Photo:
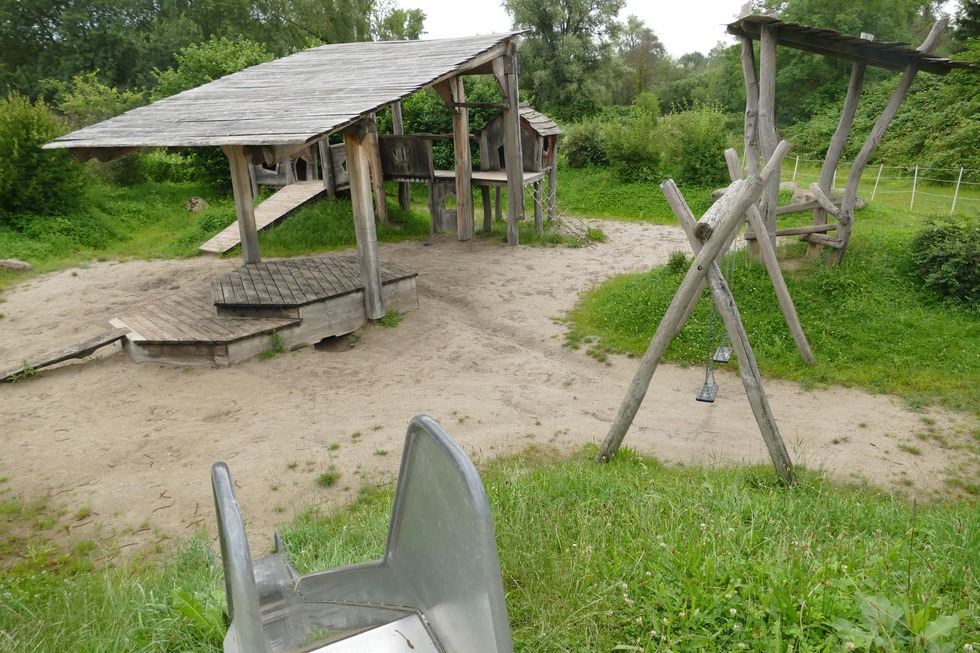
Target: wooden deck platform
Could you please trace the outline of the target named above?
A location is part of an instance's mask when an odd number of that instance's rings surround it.
[[[315,200],[327,191],[321,180],[294,182],[285,186],[256,207],[254,211],[257,230],[276,224],[293,212]],[[240,243],[240,232],[237,220],[200,246],[199,250],[211,253],[225,253]]]
[[[229,364],[244,360],[273,347],[275,333],[289,349],[311,345],[325,338],[353,332],[367,321],[358,262],[354,255],[286,259],[245,265],[205,285],[175,292],[151,300],[110,322],[114,327],[130,329],[123,346],[135,360],[182,364]],[[384,308],[404,311],[417,308],[416,274],[393,265],[382,264],[381,269]]]

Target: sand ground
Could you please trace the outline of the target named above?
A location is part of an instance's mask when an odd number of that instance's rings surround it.
[[[638,365],[635,359],[614,356],[608,365],[563,346],[564,327],[555,320],[572,307],[582,291],[617,273],[645,269],[688,247],[679,229],[635,223],[602,222],[610,241],[591,248],[511,248],[482,239],[462,243],[450,237],[380,246],[381,258],[418,272],[419,309],[406,314],[396,329],[369,324],[351,338],[228,367],[179,367],[133,361],[115,345],[89,360],[62,365],[26,382],[0,385],[1,474],[12,491],[25,497],[51,496],[71,514],[92,512],[70,529],[73,536],[111,539],[129,551],[188,534],[197,526],[215,529],[208,466],[221,459],[230,465],[254,550],[267,549],[273,529],[310,505],[331,506],[350,500],[363,484],[395,478],[407,421],[419,412],[433,416],[477,462],[538,444],[569,451],[603,440]],[[944,430],[966,417],[941,411],[915,414],[894,398],[841,387],[809,391],[792,382],[767,380],[765,385],[780,431],[796,463],[903,492],[940,491],[955,452],[914,438],[928,419]],[[239,261],[203,258],[178,261],[99,263],[34,278],[8,292],[0,321],[0,366],[86,339],[107,329],[109,321],[146,296],[204,282],[237,265]],[[721,371],[719,399],[711,405],[693,401],[704,370],[661,365],[624,444],[663,461],[698,465],[769,461],[738,377]],[[334,488],[319,487],[316,477],[333,466],[341,475]],[[898,447],[913,441],[921,452],[917,456]]]

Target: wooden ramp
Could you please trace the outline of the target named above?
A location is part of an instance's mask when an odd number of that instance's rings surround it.
[[[0,381],[7,381],[14,380],[26,374],[32,374],[36,370],[75,358],[83,358],[90,355],[99,349],[122,339],[130,332],[128,328],[122,327],[99,335],[84,342],[69,346],[29,360],[25,360],[20,364],[0,371]]]
[[[298,182],[285,186],[255,208],[255,220],[257,230],[276,224],[293,212],[316,199],[327,191],[321,180]],[[201,251],[218,254],[226,252],[240,243],[240,236],[239,225],[236,221],[199,247]]]

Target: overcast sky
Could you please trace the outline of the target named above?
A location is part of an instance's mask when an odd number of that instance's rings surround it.
[[[720,40],[731,41],[726,38],[725,25],[734,20],[744,0],[683,0],[668,2],[653,0],[628,0],[620,16],[621,21],[631,14],[636,15],[652,28],[671,55],[675,57],[694,51],[706,53]],[[423,38],[445,38],[508,31],[511,27],[510,19],[498,0],[398,0],[399,5],[406,8],[420,8],[426,13],[426,33]]]

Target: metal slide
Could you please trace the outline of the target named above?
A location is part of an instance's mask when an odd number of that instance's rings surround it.
[[[228,467],[220,462],[211,467],[230,625],[224,644],[225,653],[343,652],[466,653],[509,653],[513,650],[489,505],[479,475],[469,458],[435,421],[426,416],[416,416],[408,426],[385,553],[381,560],[327,570],[301,577],[287,560],[280,537],[276,536],[276,553],[252,562]]]

